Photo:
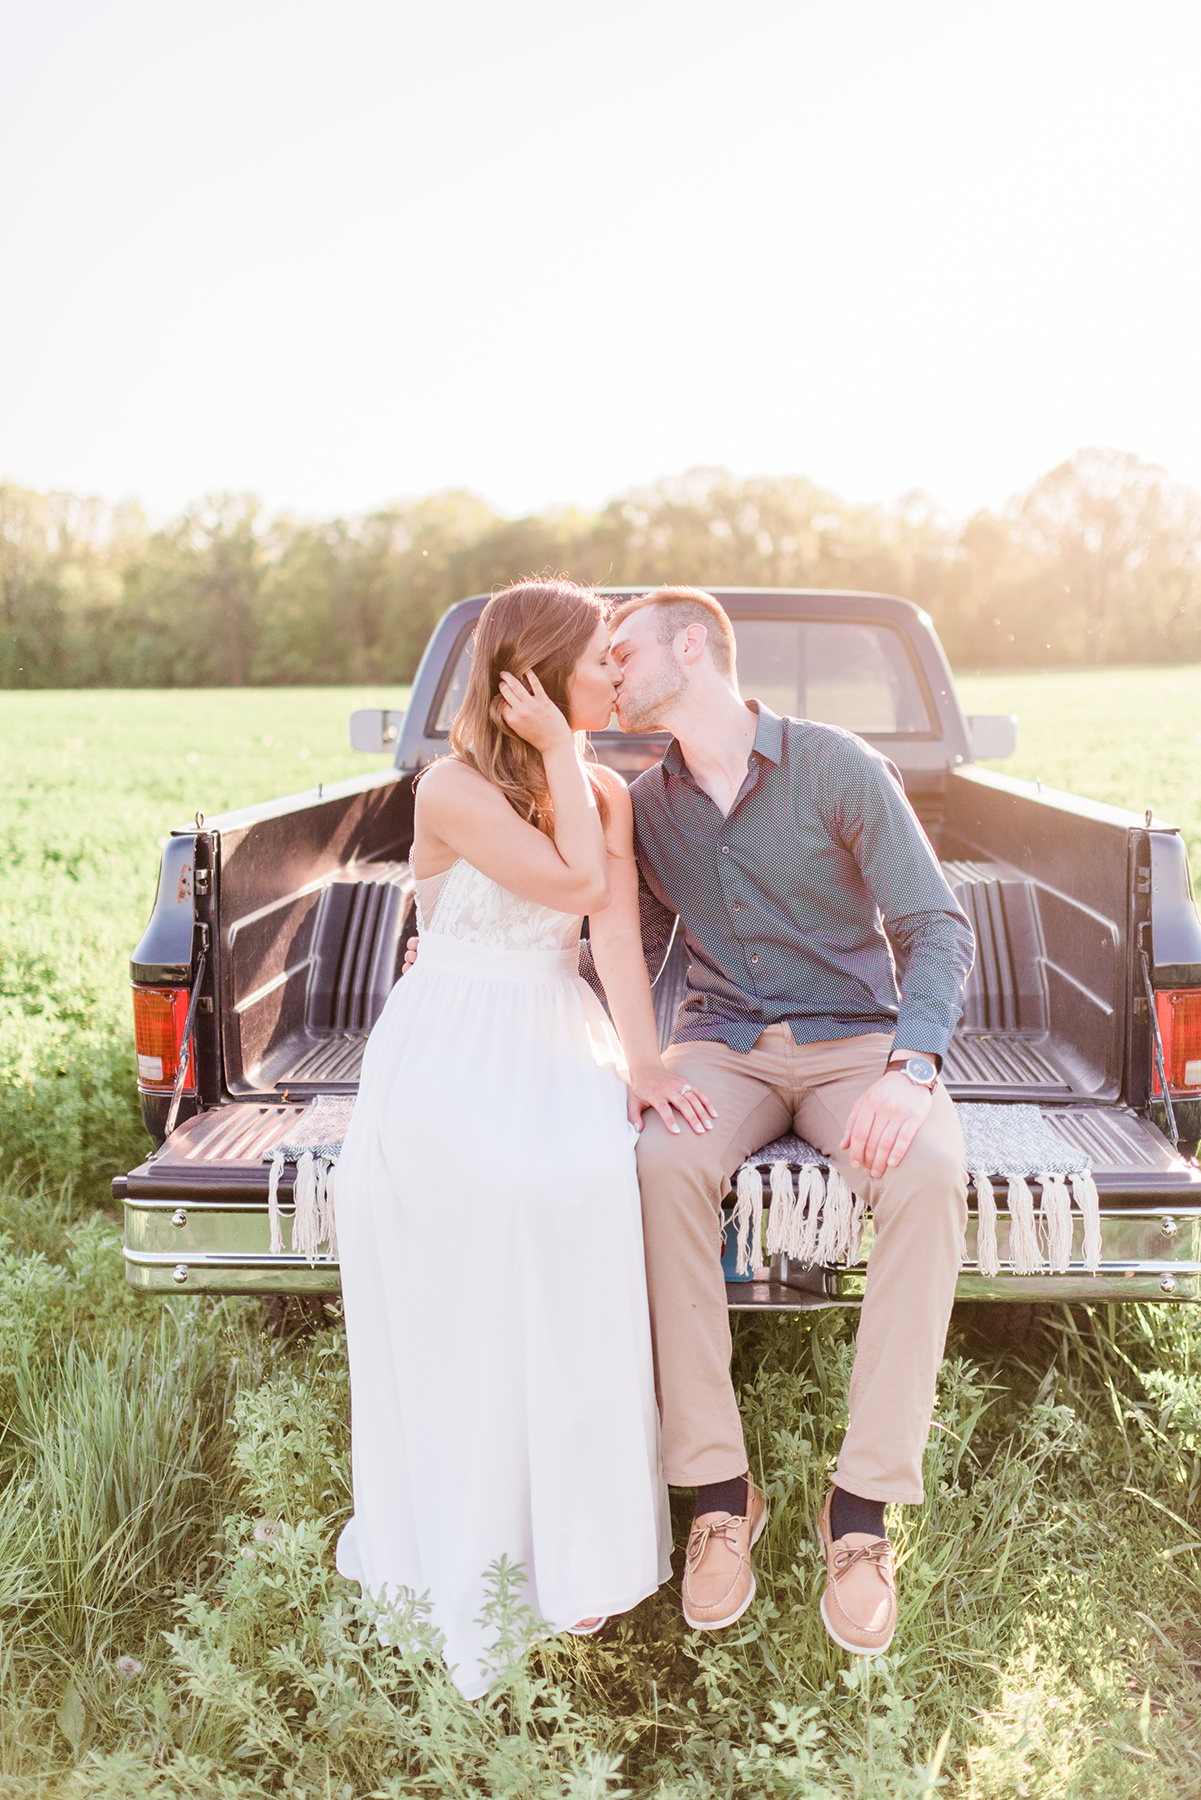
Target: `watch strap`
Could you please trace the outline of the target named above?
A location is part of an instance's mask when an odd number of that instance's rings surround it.
[[[939,1070],[937,1060],[931,1055],[922,1054],[921,1060],[929,1063],[934,1070],[934,1078],[928,1081],[920,1081],[909,1075],[908,1066],[909,1062],[916,1059],[917,1053],[912,1056],[891,1056],[886,1064],[886,1070],[897,1069],[904,1073],[917,1085],[924,1086],[932,1093],[937,1082]]]

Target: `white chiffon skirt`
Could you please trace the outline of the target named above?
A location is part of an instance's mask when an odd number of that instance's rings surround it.
[[[434,934],[423,936],[417,964],[395,987],[367,1047],[360,1091],[337,1171],[337,1230],[350,1359],[354,1512],[337,1545],[337,1568],[375,1598],[426,1597],[459,1689],[474,1699],[493,1679],[493,1626],[482,1621],[486,1572],[502,1555],[525,1570],[517,1598],[552,1630],[633,1607],[670,1575],[670,1537],[659,1457],[633,1130],[627,1120],[618,1043],[598,1000],[576,974],[576,951],[502,950]]]

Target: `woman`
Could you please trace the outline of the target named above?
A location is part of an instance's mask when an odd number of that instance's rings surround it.
[[[486,1572],[502,1555],[525,1570],[519,1600],[552,1630],[592,1631],[650,1594],[670,1572],[665,1489],[661,1481],[634,1148],[642,1107],[652,1104],[675,1131],[674,1107],[694,1131],[708,1128],[708,1102],[661,1064],[639,932],[630,800],[618,776],[583,761],[583,732],[607,725],[617,687],[601,598],[558,579],[522,582],[494,596],[480,617],[465,700],[450,737],[454,754],[430,768],[417,785],[413,856],[422,946],[415,967],[394,989],[371,1037],[338,1173],[337,1224],[350,1356],[355,1514],[338,1543],[338,1567],[378,1600],[425,1593],[458,1685],[472,1699],[488,1690],[496,1622],[484,1620]],[[577,970],[580,921],[584,914],[621,1043]]]

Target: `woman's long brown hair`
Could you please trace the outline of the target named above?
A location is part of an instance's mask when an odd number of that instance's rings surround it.
[[[548,695],[570,720],[568,682],[575,666],[610,609],[604,597],[565,578],[526,578],[495,594],[486,605],[476,626],[471,666],[463,701],[449,734],[454,753],[502,791],[519,816],[553,836],[553,811],[541,754],[505,724],[498,676],[506,670],[521,678],[532,668]],[[599,811],[606,822],[608,810],[604,792],[594,780]]]

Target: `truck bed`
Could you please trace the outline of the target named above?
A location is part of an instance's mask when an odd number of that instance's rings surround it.
[[[1048,1024],[1038,899],[1032,883],[1005,866],[964,860],[945,863],[946,874],[976,933],[977,959],[965,995],[964,1017],[946,1060],[945,1079],[954,1098],[1061,1102],[1089,1095],[1091,1088],[1069,1046],[1056,1040]],[[307,1006],[305,1022],[270,1047],[249,1074],[251,1091],[300,1099],[322,1092],[354,1092],[372,1017],[385,998],[388,985],[377,973],[367,1017],[349,1018],[353,1003],[339,991],[363,993],[365,970],[392,968],[413,925],[411,910],[380,904],[379,895],[408,897],[411,887],[407,866],[394,864],[365,865],[359,883],[338,882],[339,898],[354,891],[352,904],[318,909],[311,965],[335,971],[325,982],[313,982],[319,1004]],[[667,1044],[685,988],[687,960],[683,937],[678,933],[653,993],[661,1045]]]

